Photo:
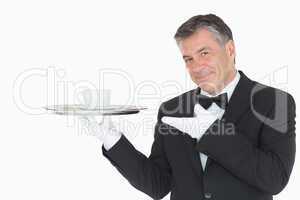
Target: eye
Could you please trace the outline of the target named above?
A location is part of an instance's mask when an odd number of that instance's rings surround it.
[[[192,62],[192,58],[186,58],[188,59],[184,59],[185,63],[187,63],[187,64]]]
[[[205,56],[208,55],[209,52],[205,51],[203,52],[201,52],[201,56]]]

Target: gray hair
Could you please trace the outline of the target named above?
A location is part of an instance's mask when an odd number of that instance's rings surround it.
[[[234,40],[233,39],[232,33],[230,29],[221,18],[213,14],[209,14],[207,15],[198,15],[191,18],[182,24],[178,29],[174,37],[177,42],[177,43],[193,34],[198,31],[205,29],[212,33],[219,44],[223,46],[230,40]]]

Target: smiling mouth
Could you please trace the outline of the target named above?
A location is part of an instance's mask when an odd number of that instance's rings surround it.
[[[213,75],[213,72],[210,72],[208,73],[203,76],[197,77],[197,80],[201,82],[205,81],[210,78],[211,75]]]

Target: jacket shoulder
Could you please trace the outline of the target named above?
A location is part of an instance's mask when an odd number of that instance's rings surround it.
[[[254,85],[251,91],[251,95],[250,96],[252,104],[253,105],[259,110],[265,110],[265,111],[269,110],[273,110],[279,107],[295,107],[295,101],[292,95],[289,93],[278,88],[277,88],[270,86],[254,81]]]
[[[181,115],[185,115],[191,113],[191,108],[193,104],[194,98],[197,92],[197,88],[196,88],[183,93],[168,100],[161,103],[158,112],[158,120],[160,120],[162,116],[175,116],[180,117]]]

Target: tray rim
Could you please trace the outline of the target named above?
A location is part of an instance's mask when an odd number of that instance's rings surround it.
[[[55,104],[53,105],[43,106],[44,109],[52,113],[52,114],[63,115],[119,115],[134,114],[138,113],[142,110],[144,110],[148,108],[144,106],[126,105],[120,105],[114,104],[115,105],[110,105],[107,107],[114,106],[121,108],[119,110],[107,109],[100,108],[98,109],[88,109],[84,108],[84,105],[80,104]],[[55,106],[79,106],[83,106],[82,107],[76,110],[72,109],[55,109],[54,110]]]

